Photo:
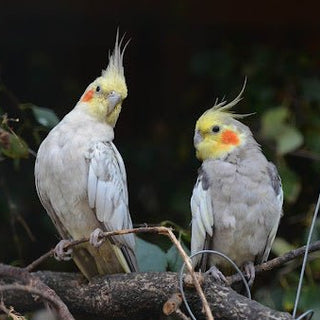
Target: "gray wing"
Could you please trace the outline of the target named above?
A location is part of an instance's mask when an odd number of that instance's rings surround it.
[[[193,192],[191,199],[192,223],[191,250],[191,254],[195,253],[206,248],[206,243],[208,240],[208,238],[212,238],[213,234],[214,222],[214,215],[212,201],[210,193],[210,188],[207,180],[203,172],[199,170],[198,178],[194,187]],[[200,255],[193,258],[193,265],[198,265],[201,259]]]
[[[120,154],[112,142],[97,142],[90,148],[88,156],[89,161],[88,184],[88,199],[90,207],[94,210],[97,218],[105,227],[107,231],[126,229],[132,228],[132,223],[128,207],[128,194],[125,168],[122,158]],[[131,268],[136,269],[136,265],[134,253],[135,241],[133,234],[118,236],[114,236],[113,240],[122,250]]]
[[[276,166],[271,162],[269,162],[268,165],[268,171],[271,181],[272,186],[276,194],[279,206],[282,208],[283,202],[283,191],[282,186],[281,179],[278,173]]]
[[[265,262],[268,258],[270,252],[277,232],[281,216],[282,216],[283,212],[282,213],[283,199],[283,192],[281,180],[276,167],[272,162],[269,162],[267,168],[270,179],[271,184],[275,192],[276,197],[275,200],[277,202],[275,207],[278,208],[279,213],[278,218],[275,222],[274,220],[274,225],[269,234],[264,251],[263,250],[262,254],[257,257],[257,262],[260,263]]]

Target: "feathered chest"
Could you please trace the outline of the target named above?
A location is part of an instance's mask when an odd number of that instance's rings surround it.
[[[264,224],[266,211],[273,210],[272,202],[273,204],[275,197],[266,166],[259,166],[248,159],[243,161],[231,162],[218,160],[203,164],[203,187],[208,189],[211,195],[215,224],[215,228],[234,228],[239,227],[239,222],[254,224]]]
[[[100,141],[111,141],[113,138],[113,132],[101,124],[93,123],[90,118],[83,120],[76,121],[74,113],[70,113],[52,130],[42,144],[39,149],[37,162],[42,169],[39,173],[45,177],[40,179],[49,182],[47,193],[58,192],[65,194],[74,195],[76,199],[86,196],[87,188],[89,161],[87,155],[92,147],[96,143]]]

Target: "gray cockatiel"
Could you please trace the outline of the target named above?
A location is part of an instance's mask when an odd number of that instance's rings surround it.
[[[234,114],[228,110],[238,103],[241,98],[242,90],[238,97],[230,103],[223,102],[206,111],[197,121],[195,130],[194,141],[197,158],[202,162],[191,199],[192,225],[191,254],[204,249],[211,249],[224,253],[234,261],[239,267],[243,267],[251,285],[254,279],[254,263],[260,263],[266,261],[276,234],[282,213],[283,195],[280,177],[275,166],[265,158],[258,144],[254,139],[249,128],[236,119],[242,116]],[[229,273],[230,263],[214,254],[197,255],[192,262],[204,272],[210,268],[215,277],[225,280],[224,276],[219,270]]]
[[[137,270],[137,266],[134,251],[135,242],[133,234],[116,236],[102,243],[97,241],[99,230],[108,231],[123,229],[132,227],[128,206],[128,197],[125,167],[121,156],[113,143],[114,135],[114,128],[120,112],[122,103],[128,94],[124,75],[123,60],[124,48],[121,53],[118,34],[114,50],[109,59],[109,65],[96,80],[89,85],[76,105],[48,135],[41,145],[38,152],[35,167],[35,179],[37,190],[40,200],[56,227],[61,237],[66,240],[71,240],[89,237],[95,246],[88,243],[73,248],[72,257],[83,274],[89,279],[98,274],[128,272]],[[63,241],[56,247],[56,255],[62,260],[65,256],[63,250]]]

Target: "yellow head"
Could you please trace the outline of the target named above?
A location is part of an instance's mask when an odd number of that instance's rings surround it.
[[[210,109],[205,112],[198,120],[195,128],[194,143],[197,158],[202,161],[209,159],[219,159],[223,158],[232,151],[245,143],[247,137],[251,134],[249,128],[234,118],[240,118],[247,115],[237,115],[228,110],[239,102],[245,86],[244,84],[243,88],[238,96],[233,101],[228,104],[224,101],[218,104],[216,104]]]
[[[102,75],[90,84],[78,102],[84,103],[89,113],[96,117],[99,121],[106,122],[113,127],[114,127],[120,113],[123,100],[127,97],[127,88],[125,80],[123,64],[123,56],[127,43],[121,52],[121,46],[123,37],[119,43],[118,33],[117,33],[115,46],[112,55],[109,54],[109,63],[107,69],[102,71]]]

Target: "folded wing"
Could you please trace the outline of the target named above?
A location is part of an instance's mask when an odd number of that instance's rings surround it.
[[[128,207],[128,194],[125,168],[122,158],[120,154],[112,142],[97,142],[90,148],[88,156],[89,165],[88,176],[88,199],[90,207],[94,210],[97,218],[105,227],[106,232],[115,230],[128,229],[132,228],[132,223]],[[128,235],[114,236],[111,240],[120,248],[131,271],[137,271],[137,266],[134,251],[135,242],[133,233]]]

